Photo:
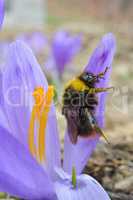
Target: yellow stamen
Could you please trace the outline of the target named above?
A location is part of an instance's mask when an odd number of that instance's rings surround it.
[[[41,92],[43,92],[43,88],[39,87],[40,88],[36,88],[33,93],[33,96],[35,101],[35,105],[33,106],[33,110],[32,110],[30,122],[29,133],[29,147],[32,154],[32,155],[36,155],[36,147],[34,141],[34,127],[37,116],[38,118],[39,116],[42,99],[41,98],[43,93]]]
[[[48,90],[45,97],[45,101],[42,112],[40,119],[39,135],[38,143],[39,141],[38,147],[40,162],[44,161],[42,160],[46,158],[45,145],[45,136],[46,132],[45,132],[47,124],[48,116],[48,114],[50,110],[50,105],[51,105],[54,94],[54,88],[51,86],[49,86]]]
[[[47,91],[45,95],[44,91],[45,90],[41,87],[36,88],[33,93],[34,101],[35,99],[35,104],[32,111],[31,115],[29,131],[29,139],[28,137],[29,143],[29,147],[32,154],[32,155],[37,156],[37,151],[39,156],[38,160],[43,161],[44,158],[46,157],[45,152],[45,131],[47,123],[48,115],[50,109],[50,105],[51,105],[54,93],[54,88],[51,86],[49,86]],[[38,121],[39,121],[39,125],[38,140],[38,151],[37,149],[34,140],[34,134],[35,122]]]
[[[35,103],[37,114],[38,120],[39,118],[41,113],[41,109],[44,103],[45,98],[44,89],[41,87],[39,87],[35,89],[33,93],[33,98],[34,96]]]
[[[29,139],[28,137],[29,143],[29,147],[30,151],[32,154],[33,155],[37,154],[36,153],[36,149],[34,141],[34,126],[36,117],[37,109],[36,111],[36,106],[34,106],[31,114],[30,124],[29,131]]]

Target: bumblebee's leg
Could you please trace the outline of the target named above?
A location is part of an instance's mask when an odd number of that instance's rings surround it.
[[[89,121],[90,123],[93,128],[96,132],[97,133],[101,135],[107,142],[109,144],[110,144],[107,137],[106,136],[98,125],[96,120],[92,112],[91,114],[90,111],[88,115]]]
[[[105,92],[111,89],[114,90],[114,87],[109,87],[105,88],[95,88],[95,93],[104,92]]]
[[[109,145],[110,143],[107,137],[103,132],[100,127],[99,128],[96,124],[95,127],[95,129],[97,133],[101,135],[106,141]]]
[[[106,73],[109,69],[109,67],[106,67],[104,72],[99,73],[97,76],[97,77],[102,78],[104,77]]]
[[[114,87],[108,87],[106,88],[90,88],[88,89],[88,93],[93,94],[102,92],[106,92],[111,89],[115,90],[114,89]]]

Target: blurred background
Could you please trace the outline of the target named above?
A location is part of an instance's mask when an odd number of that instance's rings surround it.
[[[116,89],[115,93],[109,94],[107,102],[106,117],[106,126],[105,130],[112,145],[108,145],[103,140],[100,145],[99,145],[85,169],[86,172],[96,177],[109,192],[113,200],[133,200],[133,160],[132,156],[133,152],[133,91],[132,87],[133,83],[133,20],[133,0],[76,0],[23,0],[6,0],[6,16],[3,29],[1,33],[0,41],[1,61],[3,60],[9,43],[15,39],[23,39],[32,48],[38,60],[50,83],[54,83],[58,88],[57,92],[60,98],[64,84],[70,79],[81,72],[88,62],[91,53],[101,38],[106,33],[111,32],[115,34],[117,41],[117,52],[113,64],[111,83]],[[59,41],[61,49],[60,55],[68,54],[69,50],[71,49],[71,54],[67,60],[61,66],[56,57],[54,50],[54,48]],[[59,122],[62,143],[65,126],[65,121],[61,114],[60,106],[57,106],[57,114]],[[62,41],[57,40],[61,37]]]

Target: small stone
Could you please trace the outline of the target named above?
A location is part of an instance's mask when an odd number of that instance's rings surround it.
[[[133,187],[133,176],[129,177],[128,177],[123,180],[116,183],[115,185],[115,189],[120,190],[124,190],[124,191],[130,188],[132,189]]]

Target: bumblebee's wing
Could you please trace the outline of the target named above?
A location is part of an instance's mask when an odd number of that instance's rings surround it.
[[[72,143],[72,144],[76,144],[77,143],[78,135],[77,120],[77,115],[76,110],[74,110],[72,109],[68,111],[66,115],[67,122],[67,126],[69,137]]]

